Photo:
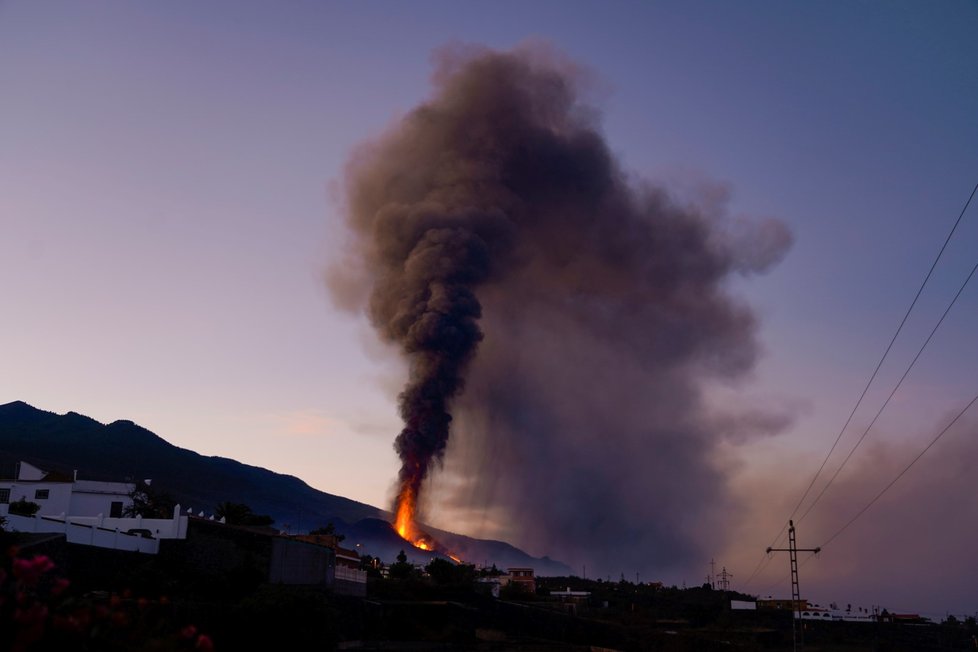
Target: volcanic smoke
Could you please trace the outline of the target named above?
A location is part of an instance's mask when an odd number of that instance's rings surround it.
[[[363,305],[383,339],[396,345],[408,361],[409,377],[398,403],[404,425],[394,444],[401,461],[394,506],[396,531],[413,542],[419,538],[416,516],[434,469],[443,465],[450,434],[464,422],[448,468],[459,480],[449,503],[460,512],[503,512],[505,533],[573,559],[585,539],[594,554],[621,554],[622,540],[667,564],[691,540],[690,517],[721,504],[724,475],[711,460],[718,422],[702,405],[702,385],[710,377],[730,380],[751,369],[756,355],[753,314],[731,297],[725,283],[732,274],[761,272],[780,259],[792,239],[779,221],[727,220],[720,201],[679,204],[661,187],[631,184],[612,156],[597,126],[598,113],[579,98],[585,80],[579,68],[547,48],[526,47],[507,52],[459,48],[438,54],[433,97],[401,118],[380,138],[358,148],[347,167],[347,217],[354,236],[349,258],[333,274],[333,289],[341,299]]]

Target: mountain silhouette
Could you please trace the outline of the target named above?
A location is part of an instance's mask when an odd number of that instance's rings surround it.
[[[343,544],[391,562],[402,548],[413,561],[423,562],[433,555],[413,548],[389,526],[390,513],[370,505],[317,490],[300,479],[222,457],[206,456],[171,444],[149,430],[125,419],[106,424],[72,411],[62,415],[41,410],[21,401],[0,405],[0,477],[11,477],[16,462],[25,461],[43,469],[68,475],[77,470],[79,479],[126,481],[153,479],[153,487],[169,493],[182,507],[211,514],[219,503],[227,501],[247,504],[255,514],[270,514],[278,528],[304,532],[331,522],[347,538]],[[437,538],[446,548],[475,563],[495,563],[500,567],[523,566],[536,568],[538,574],[562,575],[571,573],[566,565],[546,558],[537,559],[506,542],[476,539],[424,526],[425,530]]]

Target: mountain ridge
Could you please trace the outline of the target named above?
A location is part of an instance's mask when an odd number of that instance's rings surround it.
[[[73,411],[61,415],[36,408],[21,400],[0,405],[0,461],[8,465],[23,460],[46,470],[70,473],[77,468],[80,478],[121,481],[153,478],[154,486],[169,493],[183,508],[211,512],[223,501],[247,503],[255,513],[272,515],[279,527],[293,531],[312,529],[330,522],[347,537],[349,546],[358,544],[363,551],[389,562],[403,548],[412,560],[424,562],[433,555],[413,548],[389,527],[390,512],[370,505],[315,489],[296,476],[287,475],[222,456],[204,456],[192,450],[173,445],[160,436],[130,420],[121,419],[105,424]],[[536,559],[508,542],[478,539],[425,526],[445,547],[473,560],[494,560],[501,566],[533,566],[554,575],[570,571],[565,565],[545,557]],[[289,526],[289,522],[303,524],[304,528]]]

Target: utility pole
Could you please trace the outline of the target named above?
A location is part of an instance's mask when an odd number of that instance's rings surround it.
[[[797,650],[804,647],[803,626],[801,612],[802,611],[799,586],[797,552],[811,552],[816,554],[820,552],[820,547],[809,549],[801,549],[797,548],[795,527],[792,520],[789,520],[789,549],[767,547],[767,554],[777,551],[789,553],[792,588],[792,600],[795,613],[792,625],[793,643],[793,649]]]
[[[714,582],[715,576],[715,560],[711,558],[710,565],[711,570],[709,575],[707,581],[711,589],[715,588]]]

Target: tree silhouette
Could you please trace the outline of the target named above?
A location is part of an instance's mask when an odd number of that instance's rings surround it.
[[[397,561],[389,567],[389,577],[393,579],[406,579],[417,574],[414,566],[407,561],[407,557],[403,549],[397,556]]]
[[[325,525],[310,531],[311,535],[329,536],[334,538],[336,543],[342,542],[346,538],[345,535],[336,533],[334,524],[330,522]]]
[[[141,516],[145,518],[171,518],[176,502],[167,492],[155,489],[144,482],[139,482],[129,494],[133,504],[124,508],[122,514],[125,517]]]
[[[215,511],[216,518],[224,518],[226,523],[233,525],[256,526],[267,526],[272,524],[274,520],[271,516],[254,514],[250,507],[247,504],[225,501],[218,504]]]

